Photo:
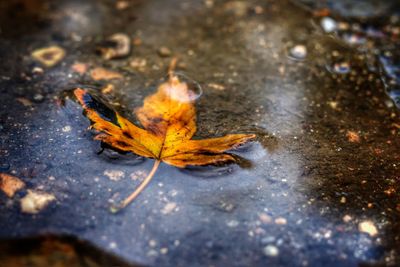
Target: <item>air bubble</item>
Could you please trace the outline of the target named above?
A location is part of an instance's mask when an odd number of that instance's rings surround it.
[[[200,98],[203,93],[202,86],[201,88],[200,84],[187,76],[181,73],[174,73],[172,78],[168,77],[164,83],[164,89],[171,98],[180,102],[193,102]],[[187,87],[188,91],[184,90],[186,85]]]

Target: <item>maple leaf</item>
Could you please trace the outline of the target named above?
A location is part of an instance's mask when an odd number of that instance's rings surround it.
[[[175,61],[172,61],[169,73],[169,80],[160,85],[156,93],[145,98],[143,106],[135,110],[136,115],[143,128],[138,127],[104,104],[87,90],[79,88],[75,89],[74,93],[80,103],[83,107],[86,115],[92,123],[91,127],[100,132],[95,138],[120,151],[129,152],[145,157],[155,159],[155,163],[150,173],[133,193],[121,203],[121,208],[129,204],[145,187],[150,181],[161,162],[181,168],[191,165],[205,165],[226,162],[235,162],[235,158],[226,152],[254,138],[255,134],[231,134],[221,137],[198,140],[191,140],[196,131],[196,115],[193,92],[189,90],[187,83],[181,81],[173,72]]]

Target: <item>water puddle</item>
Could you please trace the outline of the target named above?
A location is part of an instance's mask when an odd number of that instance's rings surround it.
[[[8,28],[0,38],[0,54],[4,62],[0,75],[0,171],[20,178],[27,186],[12,199],[0,193],[0,237],[28,237],[42,233],[67,234],[89,241],[100,248],[132,263],[148,266],[265,266],[318,266],[397,265],[400,261],[398,220],[399,202],[399,133],[398,110],[400,106],[399,14],[387,1],[266,1],[118,1],[89,1],[82,3],[74,0],[40,7],[45,26],[31,32],[23,31],[23,23],[13,34]],[[194,102],[196,110],[196,140],[235,134],[256,134],[255,140],[226,152],[226,156],[235,158],[235,163],[179,168],[161,163],[151,183],[131,205],[118,214],[111,214],[108,207],[127,197],[151,172],[154,161],[92,139],[96,135],[72,91],[78,87],[90,92],[82,97],[81,103],[96,111],[103,120],[120,127],[115,111],[135,125],[141,125],[136,112],[146,98],[155,94],[160,85],[171,80],[184,83],[189,94],[176,94],[168,83],[164,89],[180,107]],[[21,212],[20,201],[26,194],[27,189],[52,193],[57,200],[35,216]],[[130,39],[131,50],[116,59],[105,59],[96,53],[96,46],[119,32]],[[66,50],[65,58],[51,68],[44,67],[30,57],[33,50],[56,44]],[[168,66],[174,57],[179,58],[174,80],[167,76]]]

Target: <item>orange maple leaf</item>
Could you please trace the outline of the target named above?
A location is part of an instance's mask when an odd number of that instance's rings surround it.
[[[187,83],[181,81],[173,72],[174,60],[170,68],[168,81],[160,85],[156,93],[145,98],[143,106],[135,110],[136,115],[143,128],[138,127],[94,98],[87,90],[78,88],[73,91],[75,95],[84,109],[87,116],[92,123],[91,127],[100,132],[95,138],[119,150],[136,154],[145,157],[155,159],[155,163],[150,173],[133,193],[121,203],[121,208],[129,204],[145,187],[150,181],[161,162],[181,168],[191,165],[205,165],[226,162],[235,162],[235,158],[231,154],[223,153],[255,138],[255,134],[232,134],[221,137],[199,140],[191,140],[196,131],[196,113],[192,93],[189,89]],[[107,109],[108,115],[103,115]]]

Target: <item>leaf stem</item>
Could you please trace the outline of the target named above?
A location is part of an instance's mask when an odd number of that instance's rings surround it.
[[[168,70],[169,80],[172,81],[175,76],[174,73],[176,66],[177,62],[177,58],[175,57],[171,60]]]
[[[132,202],[143,190],[146,187],[153,177],[160,164],[160,160],[155,160],[154,164],[152,169],[148,175],[138,187],[136,188],[134,192],[130,195],[122,202],[120,207],[121,209],[124,208]]]

